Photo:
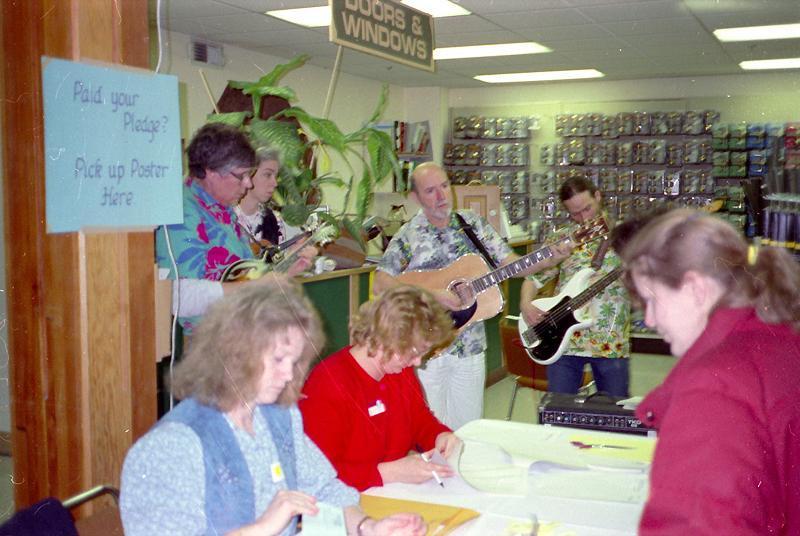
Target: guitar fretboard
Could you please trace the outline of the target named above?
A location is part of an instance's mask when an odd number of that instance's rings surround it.
[[[513,262],[502,266],[482,276],[471,281],[472,290],[477,294],[486,290],[514,276],[540,262],[553,257],[553,253],[549,247],[544,247]]]
[[[623,266],[619,266],[594,283],[588,288],[576,296],[571,301],[571,308],[576,309],[587,303],[606,288],[610,284],[622,274],[623,270]]]

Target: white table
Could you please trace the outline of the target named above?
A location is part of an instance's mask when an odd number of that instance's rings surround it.
[[[617,467],[598,467],[593,464],[578,471],[565,471],[541,462],[532,465],[526,495],[503,495],[475,490],[459,476],[446,479],[444,489],[431,480],[419,485],[394,483],[381,487],[370,488],[365,494],[470,508],[481,513],[480,517],[465,524],[452,534],[481,536],[504,533],[505,528],[512,519],[531,519],[531,514],[535,515],[540,523],[557,522],[557,528],[550,534],[575,534],[579,536],[611,536],[636,534],[638,522],[646,495],[648,471],[646,464],[644,470],[624,467],[624,462]],[[475,440],[500,445],[509,452],[526,450],[553,453],[560,463],[582,463],[591,458],[591,453],[570,445],[570,437],[590,435],[598,442],[623,442],[630,441],[655,442],[654,438],[580,430],[572,428],[543,426],[505,421],[482,420],[470,422],[455,433],[467,442]],[[577,498],[562,491],[561,496],[552,496],[552,489],[542,490],[542,483],[546,482],[560,482],[575,489],[577,495],[597,495],[597,489],[605,495],[606,488],[610,499]],[[581,488],[581,482],[589,483],[588,488]]]

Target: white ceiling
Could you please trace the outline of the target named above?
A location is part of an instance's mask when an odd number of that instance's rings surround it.
[[[533,40],[552,49],[552,53],[505,57],[438,61],[435,74],[389,62],[351,49],[345,49],[341,69],[346,73],[405,86],[477,87],[487,85],[471,78],[476,75],[508,72],[596,68],[606,74],[606,79],[625,79],[730,74],[743,73],[737,64],[744,60],[769,59],[800,56],[800,39],[720,44],[710,32],[718,28],[778,24],[800,22],[800,0],[452,0],[473,13],[468,16],[435,19],[436,47]],[[162,0],[162,22],[166,29],[199,37],[218,43],[233,45],[288,59],[300,53],[310,54],[312,64],[332,69],[337,47],[328,41],[328,27],[308,29],[264,15],[267,10],[325,5],[326,0]]]

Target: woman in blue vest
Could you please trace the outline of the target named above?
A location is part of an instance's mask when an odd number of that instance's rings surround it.
[[[130,448],[122,472],[121,515],[126,535],[187,534],[294,534],[298,516],[316,516],[322,503],[342,508],[348,535],[425,534],[425,525],[417,515],[399,514],[378,521],[365,516],[358,506],[359,493],[341,482],[327,459],[304,432],[300,413],[295,405],[309,365],[321,346],[323,337],[318,316],[296,283],[270,273],[262,284],[243,287],[212,306],[195,331],[188,354],[175,370],[173,392],[182,401]]]

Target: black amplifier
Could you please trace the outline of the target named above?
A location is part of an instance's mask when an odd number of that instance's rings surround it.
[[[613,397],[601,394],[583,395],[573,395],[549,392],[544,394],[539,404],[538,414],[540,424],[545,424],[595,430],[646,435],[651,429],[646,428],[635,415],[633,410],[624,408],[616,403],[625,398],[619,397]]]

